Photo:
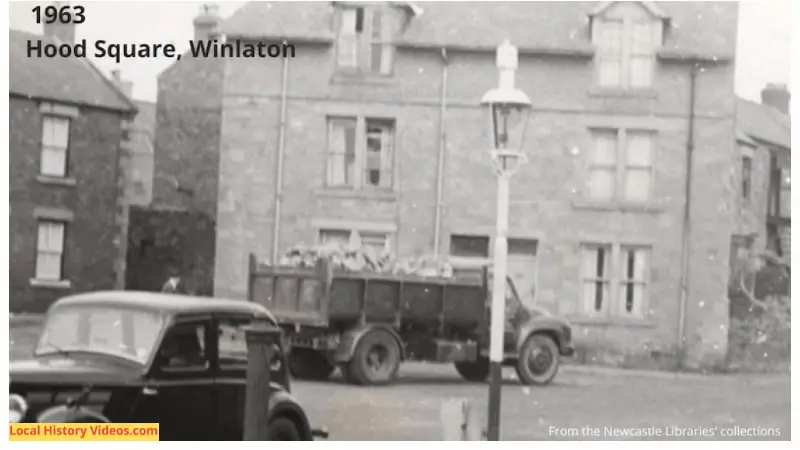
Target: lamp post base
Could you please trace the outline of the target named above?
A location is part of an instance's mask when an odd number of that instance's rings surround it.
[[[499,441],[500,433],[500,412],[501,400],[502,378],[502,363],[492,361],[490,364],[490,382],[488,410],[487,441]]]

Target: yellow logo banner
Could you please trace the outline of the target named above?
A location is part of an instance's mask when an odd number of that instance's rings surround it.
[[[159,441],[159,423],[112,423],[108,424],[102,423],[9,423],[9,441]]]

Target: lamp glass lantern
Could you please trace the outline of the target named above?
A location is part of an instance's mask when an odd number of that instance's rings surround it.
[[[498,87],[487,92],[481,101],[488,124],[488,134],[492,151],[492,156],[498,170],[503,173],[515,171],[524,158],[523,148],[531,107],[531,103],[527,95],[522,91],[516,88]]]

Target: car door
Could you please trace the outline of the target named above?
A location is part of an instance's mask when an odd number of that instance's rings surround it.
[[[160,440],[214,440],[214,381],[210,353],[212,333],[212,317],[192,317],[179,319],[167,331],[155,359],[153,370],[143,390],[143,406],[140,410],[145,417],[140,417],[160,424]]]

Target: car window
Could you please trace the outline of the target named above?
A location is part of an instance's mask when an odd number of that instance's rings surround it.
[[[248,363],[248,348],[246,338],[246,329],[256,323],[251,320],[241,320],[228,319],[222,320],[218,323],[218,356],[220,368],[235,368],[239,369],[246,368]],[[281,362],[281,350],[278,342],[271,345],[272,355],[272,361],[270,365],[272,370],[279,370]]]
[[[248,359],[248,352],[246,338],[245,327],[249,325],[249,322],[228,320],[219,322],[218,330],[219,336],[218,340],[219,350],[219,363],[221,367],[228,366],[246,366]]]
[[[159,362],[162,369],[169,371],[192,370],[201,370],[209,367],[209,361],[205,343],[205,334],[206,328],[203,323],[186,323],[175,325],[167,332],[159,352]]]
[[[79,351],[109,354],[131,359],[143,364],[148,361],[165,323],[165,318],[160,313],[152,311],[102,306],[70,306],[54,309],[49,315],[36,351],[39,354],[58,351]]]

